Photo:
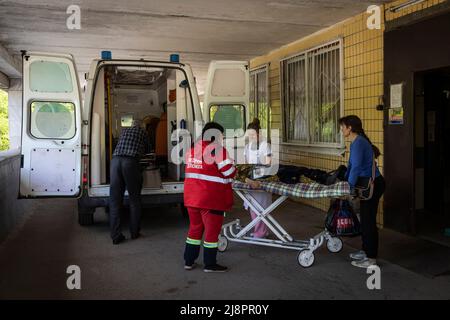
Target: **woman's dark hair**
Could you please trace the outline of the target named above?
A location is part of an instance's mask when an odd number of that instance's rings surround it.
[[[373,149],[375,159],[376,158],[378,158],[381,154],[379,148],[374,145],[365,133],[365,132],[362,126],[362,122],[360,118],[358,116],[354,115],[348,115],[350,116],[346,116],[339,119],[339,123],[340,125],[344,125],[347,127],[351,127],[351,131],[365,138],[371,145]]]
[[[254,118],[252,122],[248,124],[247,129],[252,129],[256,131],[257,133],[258,135],[261,128],[260,124],[260,120],[258,118]]]
[[[202,137],[204,140],[211,141],[211,142],[215,140],[214,131],[217,130],[222,134],[224,133],[224,128],[219,123],[213,122],[209,122],[207,123],[206,123],[202,131]],[[211,130],[209,133],[207,132],[210,130]],[[206,137],[205,135],[206,133]]]

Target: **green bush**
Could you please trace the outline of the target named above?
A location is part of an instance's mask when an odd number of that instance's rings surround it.
[[[8,111],[8,96],[6,92],[2,90],[0,90],[0,151],[7,150],[9,149],[9,132]]]

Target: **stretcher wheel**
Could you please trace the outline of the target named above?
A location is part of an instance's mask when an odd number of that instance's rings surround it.
[[[298,255],[298,262],[302,267],[307,268],[313,265],[314,261],[314,254],[311,250],[305,249],[301,251],[300,251]]]
[[[328,239],[326,245],[329,252],[333,253],[337,253],[341,251],[343,247],[343,243],[341,239],[337,237],[332,237]]]
[[[217,248],[219,252],[223,252],[226,251],[228,244],[228,239],[223,235],[219,235],[218,244],[218,248]]]

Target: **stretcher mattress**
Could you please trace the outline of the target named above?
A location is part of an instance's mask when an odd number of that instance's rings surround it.
[[[310,183],[287,184],[280,182],[268,182],[260,181],[261,187],[260,189],[254,189],[249,185],[240,181],[234,180],[232,184],[233,189],[240,190],[261,190],[279,195],[300,198],[329,198],[340,197],[350,195],[350,187],[348,182],[341,182],[331,185],[324,185],[314,182]]]

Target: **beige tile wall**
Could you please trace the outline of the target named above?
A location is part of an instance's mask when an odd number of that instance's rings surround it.
[[[381,172],[383,171],[383,113],[375,109],[383,93],[383,36],[384,28],[383,11],[387,21],[442,2],[445,0],[430,0],[393,14],[387,9],[406,1],[402,0],[391,3],[381,7],[381,28],[373,30],[367,29],[367,21],[369,14],[365,12],[299,40],[279,48],[263,56],[257,57],[250,61],[253,68],[269,63],[269,79],[272,120],[271,127],[282,130],[282,115],[280,93],[280,60],[316,46],[339,38],[343,38],[344,70],[344,115],[355,114],[361,118],[366,132],[373,143],[377,145],[382,154],[378,160]],[[281,163],[312,167],[329,171],[348,161],[349,142],[346,142],[346,148],[345,157],[307,153],[294,146],[282,145],[280,149],[280,157]],[[303,200],[299,201],[324,210],[328,209],[329,199]],[[383,221],[382,198],[379,209],[378,222],[382,227]]]

